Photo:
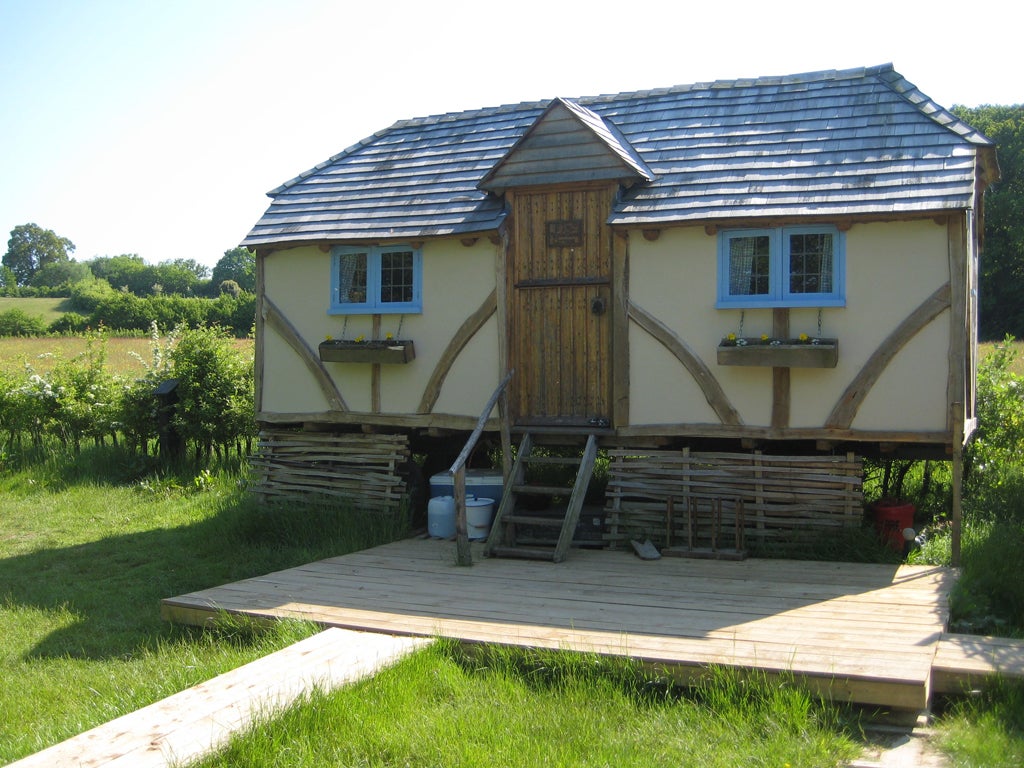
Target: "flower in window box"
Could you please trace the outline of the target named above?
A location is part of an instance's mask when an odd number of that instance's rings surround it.
[[[769,338],[768,334],[762,334],[760,338],[761,343],[767,343],[769,342]]]
[[[387,341],[391,341],[394,339],[394,335],[390,332],[385,335],[385,340]]]
[[[331,341],[333,340],[333,336],[329,334],[325,337],[326,342],[327,341]]]
[[[355,337],[354,341],[357,343],[361,343],[365,341],[365,335],[361,334],[356,337]]]
[[[797,339],[798,343],[805,344],[809,342],[809,336],[805,333],[801,333]]]

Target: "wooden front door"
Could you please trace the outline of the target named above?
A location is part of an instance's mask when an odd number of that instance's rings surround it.
[[[517,424],[572,426],[607,424],[611,419],[612,274],[611,235],[605,222],[612,205],[614,188],[593,189],[546,191],[515,191],[512,202],[512,241],[506,271],[509,302],[509,361],[516,371],[512,386],[511,407]]]

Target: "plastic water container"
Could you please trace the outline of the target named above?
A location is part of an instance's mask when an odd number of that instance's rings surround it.
[[[428,533],[431,537],[449,539],[456,535],[456,526],[455,501],[453,496],[439,496],[429,500],[428,507]]]

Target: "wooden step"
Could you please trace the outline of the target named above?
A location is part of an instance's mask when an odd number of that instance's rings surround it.
[[[490,551],[491,554],[498,557],[503,557],[554,561],[555,557],[555,549],[547,549],[524,547],[502,546],[495,546]]]
[[[513,491],[518,494],[535,495],[544,495],[567,496],[571,494],[573,490],[572,488],[563,486],[548,486],[525,484],[513,486]]]
[[[548,465],[556,465],[573,466],[578,467],[581,461],[579,457],[562,457],[540,456],[531,455],[524,457],[524,461],[529,464]]]
[[[564,520],[564,514],[557,517],[536,516],[513,514],[505,516],[504,521],[510,523],[547,527],[561,528]]]

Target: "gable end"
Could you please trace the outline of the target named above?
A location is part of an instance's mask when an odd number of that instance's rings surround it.
[[[555,99],[526,132],[492,168],[477,185],[479,189],[499,194],[510,187],[517,187],[613,180],[629,186],[639,182],[652,180],[654,175],[618,130],[591,110],[564,99]]]

